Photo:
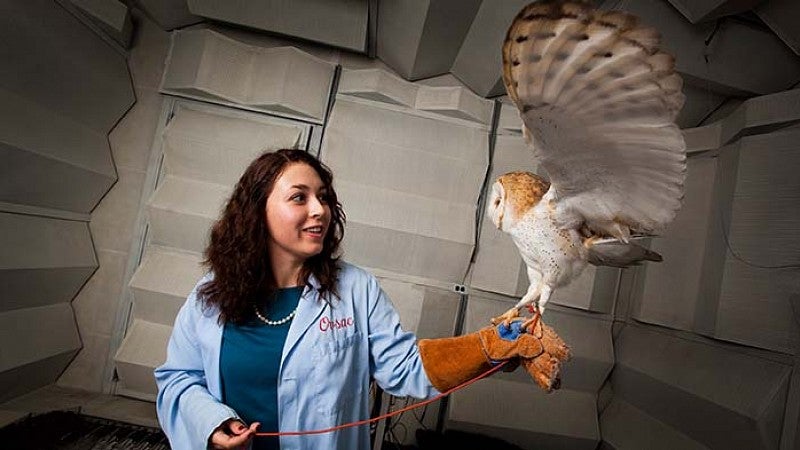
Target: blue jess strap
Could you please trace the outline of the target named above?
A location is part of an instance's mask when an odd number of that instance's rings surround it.
[[[509,341],[516,341],[522,333],[526,333],[522,328],[522,320],[513,320],[508,327],[502,323],[498,324],[497,329],[498,334],[500,338]]]

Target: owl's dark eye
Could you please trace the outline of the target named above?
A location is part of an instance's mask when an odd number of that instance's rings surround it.
[[[496,198],[494,201],[494,205],[495,207],[499,206],[499,205],[501,201],[499,198]]]

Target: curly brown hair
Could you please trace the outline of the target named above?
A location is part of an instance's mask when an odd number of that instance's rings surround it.
[[[220,218],[212,226],[209,243],[205,250],[203,264],[214,274],[213,279],[203,284],[198,291],[198,297],[203,300],[207,307],[215,306],[220,310],[219,322],[245,323],[252,315],[252,304],[258,299],[269,298],[277,289],[268,253],[268,234],[265,205],[277,179],[290,164],[297,163],[307,164],[315,170],[326,188],[331,214],[331,224],[323,241],[323,250],[307,260],[301,272],[301,279],[308,283],[309,275],[313,274],[320,283],[319,295],[327,301],[336,295],[336,281],[338,273],[339,247],[343,237],[346,218],[332,185],[333,177],[328,167],[306,151],[294,149],[281,149],[263,153],[252,162],[244,172],[235,187]]]

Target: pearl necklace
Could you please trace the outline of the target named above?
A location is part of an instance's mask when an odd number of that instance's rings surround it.
[[[254,303],[254,310],[257,317],[260,320],[264,323],[271,326],[279,326],[284,324],[292,320],[296,313],[298,308],[297,307],[287,316],[282,319],[274,321],[269,319],[260,313],[258,307]]]

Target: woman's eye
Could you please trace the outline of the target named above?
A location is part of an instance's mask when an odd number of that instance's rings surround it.
[[[301,193],[299,193],[294,195],[289,199],[296,202],[301,202],[305,200],[305,195]]]
[[[318,194],[318,199],[321,203],[326,204],[328,203],[329,199],[329,198],[328,194],[320,194],[319,196]]]

